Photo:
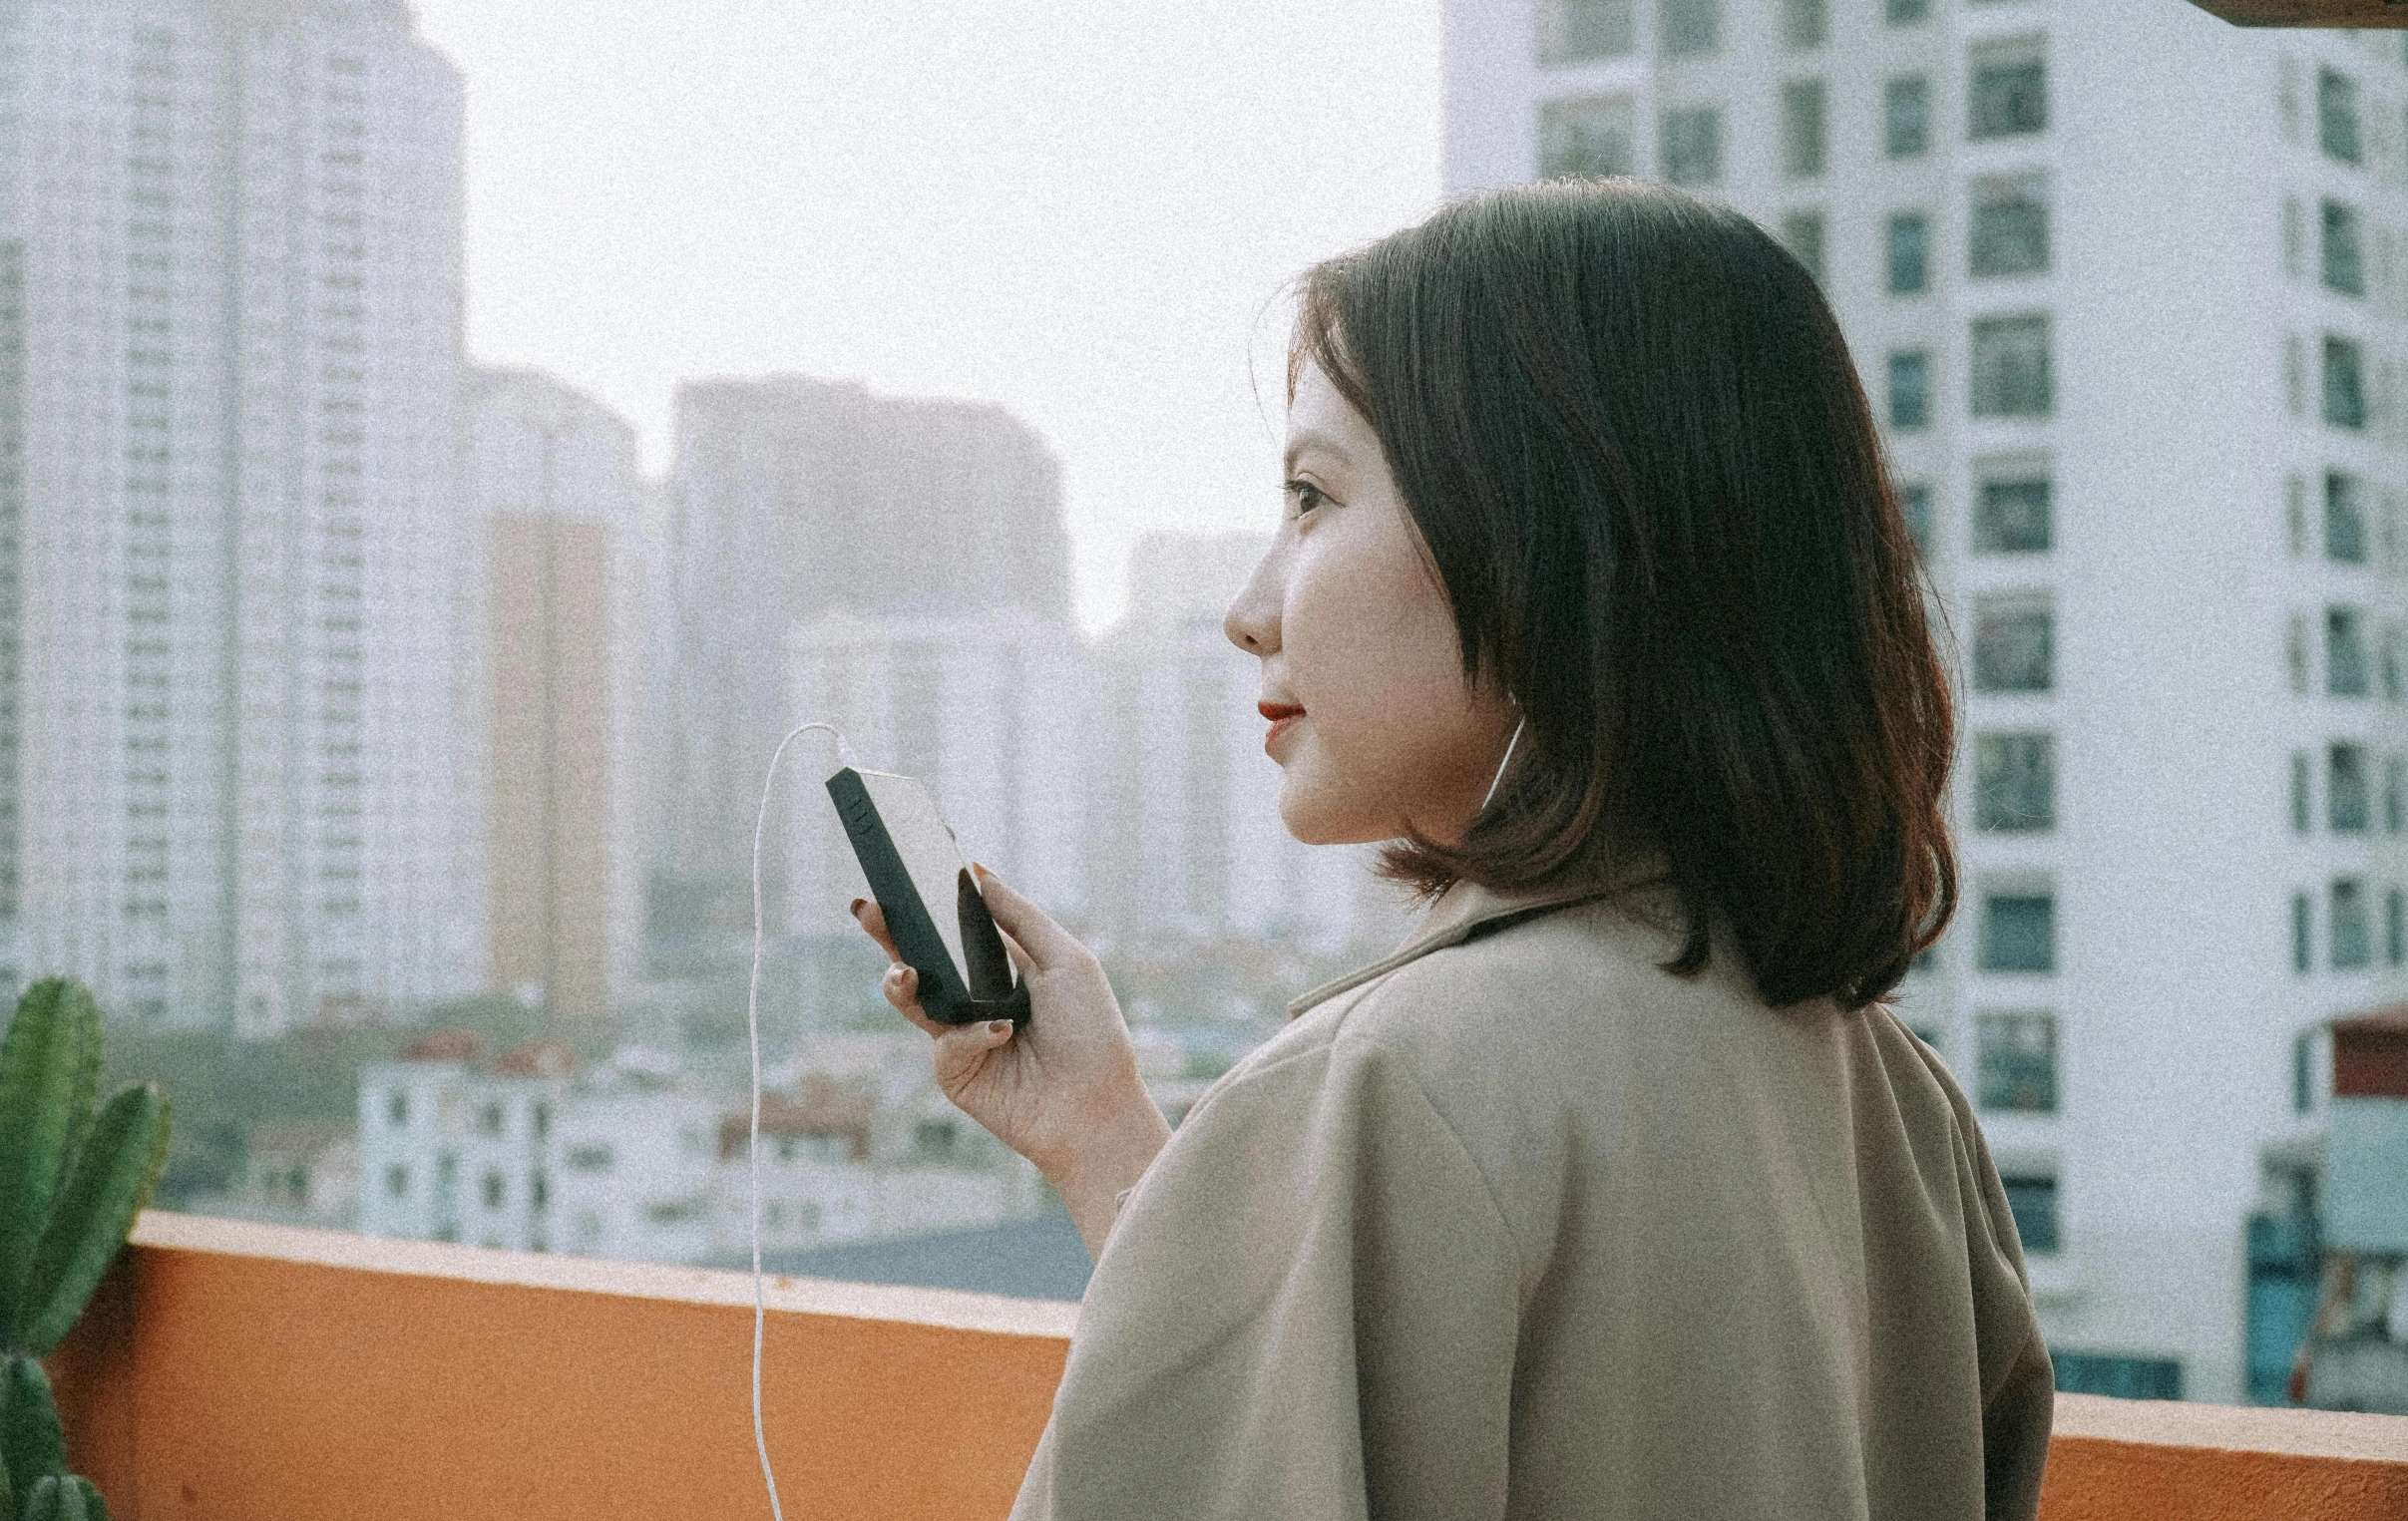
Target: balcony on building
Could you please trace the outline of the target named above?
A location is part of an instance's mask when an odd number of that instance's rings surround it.
[[[76,1463],[132,1521],[508,1515],[525,1520],[769,1515],[749,1413],[754,1282],[743,1274],[587,1260],[151,1212],[53,1368]],[[776,1277],[766,1287],[764,1433],[787,1517],[1003,1518],[1046,1418],[1076,1313],[1072,1304]],[[2302,1410],[2246,1409],[2061,1394],[2041,1514],[2048,1520],[2371,1521],[2408,1515],[2408,1418]]]

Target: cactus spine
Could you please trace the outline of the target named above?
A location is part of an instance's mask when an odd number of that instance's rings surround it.
[[[0,1047],[0,1521],[106,1521],[107,1509],[90,1481],[65,1471],[64,1441],[48,1378],[37,1359],[55,1349],[77,1320],[155,1186],[166,1154],[171,1118],[167,1098],[152,1084],[126,1086],[94,1110],[103,1043],[99,1011],[88,990],[70,978],[48,978],[34,984],[22,996]]]

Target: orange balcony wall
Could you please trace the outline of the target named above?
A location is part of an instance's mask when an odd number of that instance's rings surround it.
[[[129,1521],[299,1521],[508,1515],[519,1521],[767,1516],[749,1420],[752,1281],[744,1275],[533,1256],[152,1213],[53,1368],[76,1460]],[[1000,1518],[1006,1512],[1061,1372],[1075,1308],[984,1296],[773,1279],[766,1327],[765,1427],[787,1517]],[[2048,1521],[2395,1521],[2408,1515],[2408,1418],[2120,1401],[2062,1395],[2042,1511]]]

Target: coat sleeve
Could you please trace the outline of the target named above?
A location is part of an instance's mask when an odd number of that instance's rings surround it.
[[[2026,1267],[2009,1204],[1983,1134],[1968,1113],[1962,1118],[1968,1136],[1979,1209],[1968,1209],[1977,1344],[1981,1389],[1986,1521],[2031,1521],[2037,1516],[2053,1421],[2054,1369],[2031,1304]]]
[[[1049,1426],[1013,1513],[1026,1521],[1212,1517],[1478,1521],[1504,1512],[1520,1272],[1516,1251],[1481,1173],[1398,1057],[1341,1039],[1238,1071],[1191,1114],[1125,1206],[1093,1276]]]

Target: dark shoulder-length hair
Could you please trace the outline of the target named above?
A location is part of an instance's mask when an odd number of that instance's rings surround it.
[[[1684,947],[1667,969],[1692,976],[1709,962],[1711,926],[1721,925],[1766,1001],[1778,1007],[1826,996],[1853,1010],[1885,996],[1954,913],[1957,869],[1942,806],[1955,735],[1951,693],[1926,615],[1922,574],[1844,339],[1809,272],[1748,217],[1656,184],[1611,180],[1538,184],[1474,196],[1305,275],[1289,385],[1310,358],[1373,426],[1454,612],[1465,676],[1509,694],[1527,721],[1510,776],[1454,846],[1415,836],[1388,848],[1385,871],[1431,894],[1459,879],[1506,891],[1619,880],[1635,859],[1660,857],[1686,922]]]

